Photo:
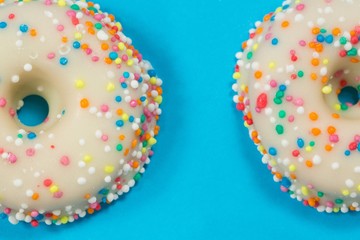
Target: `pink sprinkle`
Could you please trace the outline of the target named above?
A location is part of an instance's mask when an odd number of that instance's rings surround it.
[[[63,196],[63,192],[61,191],[57,191],[59,192],[55,192],[53,195],[54,198],[61,198]]]
[[[332,208],[334,207],[334,203],[330,201],[327,201],[326,204],[327,207]]]
[[[7,103],[6,99],[4,98],[0,98],[0,107],[5,107]]]
[[[95,14],[94,17],[97,21],[101,21],[105,16],[104,14]]]
[[[50,60],[55,58],[56,54],[55,56],[55,53],[49,53],[47,56],[49,60],[50,58]]]
[[[142,157],[141,155],[140,161],[145,162],[147,158],[144,154]]]
[[[140,74],[136,73],[134,73],[134,78],[135,80],[139,80],[140,78]]]
[[[10,214],[11,213],[11,209],[9,208],[5,208],[4,211],[5,214]]]
[[[67,16],[72,17],[76,17],[76,12],[72,10],[69,10],[66,12]]]
[[[97,56],[93,56],[92,59],[93,62],[98,62],[99,61],[99,57]]]
[[[273,88],[275,88],[277,86],[277,82],[275,80],[271,80],[270,82],[270,86]]]
[[[8,157],[8,161],[11,165],[12,164],[16,163],[17,159],[17,156],[10,152],[7,154],[9,154]]]
[[[10,108],[9,111],[10,116],[13,117],[16,115],[16,111],[12,108]]]
[[[33,211],[29,214],[33,217],[37,217],[39,215],[38,211],[34,211],[36,210]]]
[[[265,35],[265,40],[268,40],[272,38],[272,34],[270,33],[269,33]]]
[[[287,192],[288,190],[289,189],[283,186],[280,186],[280,190],[283,192]]]
[[[119,79],[119,81],[120,83],[124,83],[126,81],[125,77],[121,76]]]
[[[303,106],[304,102],[302,98],[299,98],[295,99],[293,103],[296,105],[294,106]]]
[[[119,47],[115,45],[113,47],[112,45],[112,50],[116,52],[120,51],[119,50]]]
[[[62,32],[64,30],[64,26],[60,24],[57,26],[57,30],[60,32]]]
[[[4,153],[4,149],[2,148],[0,148],[0,154]]]
[[[101,111],[105,113],[109,111],[109,106],[105,104],[104,103],[101,107]]]
[[[356,135],[355,134],[354,139],[356,142],[360,142],[360,135]]]
[[[337,143],[339,140],[339,136],[337,134],[333,134],[329,136],[329,141],[333,143]]]
[[[64,166],[68,166],[70,164],[70,160],[68,156],[63,156],[62,158],[61,156],[60,163]]]
[[[133,108],[137,106],[137,101],[135,100],[131,100],[130,102],[130,106],[133,107]]]
[[[299,45],[303,47],[306,46],[306,42],[304,40],[300,40],[299,43]]]
[[[26,155],[30,157],[35,155],[35,149],[34,148],[30,148],[26,150]]]
[[[290,102],[294,99],[293,98],[292,96],[286,96],[286,101]]]
[[[51,0],[45,0],[45,5],[50,6],[48,5],[52,5],[52,4]]]
[[[102,135],[101,137],[102,141],[106,142],[107,140],[108,142],[108,136],[106,135]]]
[[[91,48],[87,48],[86,50],[85,48],[85,52],[87,55],[91,55],[93,51],[92,50]]]
[[[305,7],[305,5],[303,4],[298,4],[296,7],[297,12],[298,11],[302,11]]]
[[[288,118],[288,121],[291,122],[289,123],[294,122],[295,118],[293,115],[290,115]]]
[[[128,60],[128,56],[124,54],[123,56],[122,54],[122,59],[123,61],[127,61]]]

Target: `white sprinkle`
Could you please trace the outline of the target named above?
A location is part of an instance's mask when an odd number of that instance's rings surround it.
[[[106,41],[110,38],[109,37],[103,30],[99,30],[101,31],[98,31],[97,36],[99,40]]]
[[[129,192],[130,188],[128,185],[123,185],[121,189],[124,193],[125,193]]]
[[[111,147],[108,145],[107,144],[104,148],[104,150],[106,153],[111,152]]]
[[[108,71],[107,73],[107,77],[111,79],[113,79],[115,77],[115,73],[112,71]]]
[[[288,140],[285,140],[285,139],[281,141],[281,143],[283,147],[287,147],[289,144]]]
[[[23,140],[19,138],[18,137],[15,141],[15,145],[17,146],[21,146],[23,144]]]
[[[11,77],[11,81],[14,83],[18,83],[20,79],[19,75],[14,75]]]
[[[15,43],[15,45],[19,48],[23,46],[23,41],[21,40],[17,40]]]
[[[348,188],[352,188],[354,186],[354,182],[350,179],[347,179],[345,182],[345,183]]]
[[[85,139],[80,139],[79,142],[80,145],[83,146],[85,145]]]
[[[297,109],[297,113],[300,114],[304,114],[304,107],[298,107]]]
[[[88,169],[88,173],[91,175],[93,175],[96,171],[97,170],[93,167],[91,167]]]
[[[28,63],[24,65],[24,69],[27,73],[28,72],[32,71],[33,68],[31,64],[29,63]]]
[[[86,178],[80,177],[77,179],[77,183],[80,185],[84,185],[86,182]]]
[[[30,189],[29,188],[26,192],[26,195],[27,197],[31,197],[33,195],[33,191]]]
[[[336,170],[340,168],[340,164],[337,162],[335,162],[331,164],[331,168],[334,170]]]
[[[106,183],[110,183],[111,181],[111,176],[106,176],[104,179],[104,180]]]
[[[137,89],[139,86],[139,82],[135,80],[132,80],[130,84],[130,85],[133,89]]]
[[[315,155],[313,158],[313,162],[315,165],[319,165],[320,164],[322,160],[320,156],[319,155]]]
[[[80,168],[84,168],[86,165],[87,164],[83,161],[79,161],[78,164],[78,165]]]
[[[15,179],[13,182],[14,186],[17,187],[21,187],[23,185],[23,181],[20,179]]]
[[[103,135],[101,130],[97,130],[95,133],[96,138],[100,139],[102,136]]]
[[[355,174],[356,173],[360,173],[360,166],[356,166],[354,169]]]

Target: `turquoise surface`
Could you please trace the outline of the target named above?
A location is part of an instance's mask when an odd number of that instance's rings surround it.
[[[241,42],[247,38],[248,29],[265,14],[273,10],[281,4],[281,0],[266,1],[218,0],[185,0],[179,1],[167,0],[101,0],[102,9],[114,13],[122,23],[126,34],[133,39],[133,43],[153,65],[164,82],[164,95],[163,114],[160,124],[162,128],[155,149],[155,154],[142,179],[125,197],[99,212],[75,223],[57,227],[42,226],[34,228],[24,224],[13,226],[6,220],[0,220],[0,239],[121,239],[125,240],[142,239],[166,240],[201,239],[211,240],[224,239],[315,239],[322,237],[329,239],[360,239],[360,214],[325,214],[304,206],[279,190],[279,185],[275,183],[248,136],[247,130],[243,127],[241,114],[236,111],[232,99],[232,73],[235,60],[234,55],[240,48]]]

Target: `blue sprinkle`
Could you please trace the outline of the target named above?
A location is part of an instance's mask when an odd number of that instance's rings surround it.
[[[324,42],[325,41],[325,37],[323,35],[319,34],[317,37],[317,41],[320,43]]]
[[[121,87],[125,89],[127,88],[127,84],[124,82],[125,83],[121,83]]]
[[[141,96],[143,97],[140,97],[140,101],[142,102],[146,101],[146,97],[145,96]]]
[[[360,142],[357,146],[357,150],[360,151]]]
[[[61,65],[67,65],[68,63],[68,59],[64,57],[61,57],[59,62],[60,62]]]
[[[116,96],[115,99],[116,102],[119,103],[122,101],[122,97],[120,96]]]
[[[125,123],[121,120],[117,120],[119,121],[116,121],[116,126],[118,127],[122,127],[124,124]]]
[[[345,156],[349,156],[351,154],[350,150],[347,150],[344,152]]]
[[[283,6],[282,9],[285,10],[289,8],[289,4],[287,4]]]
[[[130,77],[130,73],[128,72],[124,72],[123,75],[124,78],[129,78]]]
[[[20,24],[19,30],[24,33],[26,33],[29,29],[29,28],[26,24],[22,24],[21,26]]]
[[[286,188],[288,188],[292,185],[290,180],[288,178],[284,177],[283,177],[281,181],[281,186],[282,186]]]
[[[138,81],[140,83],[142,83],[143,82],[143,78],[141,76]]]
[[[148,73],[150,77],[155,77],[156,75],[156,71],[152,69],[147,71],[149,72]]]
[[[325,42],[329,44],[333,43],[334,38],[333,37],[332,35],[328,35],[327,37],[326,35]]]
[[[285,92],[287,88],[286,85],[280,85],[279,88],[279,90],[284,92],[284,90]]]
[[[27,138],[31,140],[36,138],[36,134],[34,132],[29,132],[31,133],[28,133],[27,137],[29,137]]]
[[[38,214],[35,218],[35,220],[39,220],[38,221],[43,219],[44,217],[44,215],[42,214]]]
[[[7,27],[7,23],[5,22],[0,22],[0,29],[3,29]]]
[[[134,122],[135,118],[132,116],[129,117],[129,122],[132,122],[130,123]]]
[[[304,145],[304,140],[300,138],[298,138],[297,141],[297,145],[299,148],[303,148],[305,144]]]
[[[277,151],[276,148],[270,147],[268,151],[270,155],[275,156],[277,155]]]
[[[112,60],[114,60],[118,58],[118,54],[115,52],[110,52],[109,54],[109,58]]]
[[[279,41],[277,38],[273,38],[271,42],[273,46],[274,45],[277,45]]]
[[[78,49],[82,46],[81,45],[80,42],[76,41],[73,43],[73,48]]]

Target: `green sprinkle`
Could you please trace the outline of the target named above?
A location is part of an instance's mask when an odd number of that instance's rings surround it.
[[[300,78],[304,76],[304,72],[303,71],[299,71],[298,73],[298,77],[300,77]]]
[[[335,202],[337,204],[342,204],[343,202],[343,200],[341,199],[336,199]]]
[[[277,91],[276,96],[278,98],[283,98],[284,96],[284,92],[282,91]]]
[[[318,192],[317,196],[318,194],[318,198],[319,196],[320,198],[324,196],[324,193],[322,192]]]
[[[355,48],[353,48],[351,49],[347,52],[348,57],[349,56],[356,56],[357,54],[357,49]]]
[[[276,128],[276,132],[280,135],[284,133],[284,127],[281,125],[277,125]]]
[[[348,110],[348,106],[345,104],[341,104],[341,110],[345,111]]]
[[[116,147],[116,150],[120,152],[121,151],[123,150],[123,146],[120,144],[119,143]]]
[[[76,11],[80,10],[80,8],[77,4],[73,4],[72,6],[71,4],[71,9],[75,10]]]
[[[314,141],[310,141],[309,144],[310,147],[314,147],[315,146],[315,142]]]
[[[142,177],[140,173],[136,173],[138,174],[135,174],[134,178],[133,178],[135,181],[139,181],[141,178]]]
[[[327,31],[327,30],[323,28],[321,29],[320,30],[321,33],[326,33]]]
[[[102,29],[102,24],[101,23],[97,23],[93,26],[95,26],[95,28],[99,30]]]
[[[247,59],[249,60],[253,57],[253,53],[251,52],[250,51],[247,55]]]
[[[341,37],[340,40],[339,40],[341,45],[345,45],[347,43],[347,39],[345,37]]]
[[[23,135],[22,134],[18,134],[17,137],[19,138],[23,138]]]
[[[274,98],[274,103],[278,105],[280,105],[282,102],[283,101],[279,98]]]
[[[147,120],[146,119],[145,115],[142,115],[140,121],[141,119],[141,123],[143,123]]]
[[[286,116],[286,112],[283,110],[282,109],[279,113],[279,117],[281,118],[285,118]]]

